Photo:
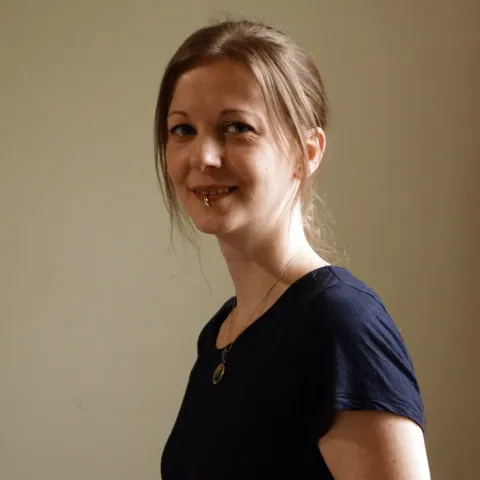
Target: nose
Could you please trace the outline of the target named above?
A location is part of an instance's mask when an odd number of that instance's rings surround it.
[[[210,136],[197,134],[197,135],[192,143],[192,150],[190,156],[190,161],[191,167],[202,171],[209,167],[218,168],[222,166],[222,161],[223,149],[218,140]]]

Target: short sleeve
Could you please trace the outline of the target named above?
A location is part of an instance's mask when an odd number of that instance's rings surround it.
[[[308,356],[306,402],[307,428],[317,440],[327,432],[331,425],[335,412],[349,410],[374,410],[394,413],[411,419],[423,429],[424,411],[419,387],[406,345],[397,328],[381,301],[373,292],[345,284],[340,283],[327,289],[316,297],[308,309],[309,321]]]

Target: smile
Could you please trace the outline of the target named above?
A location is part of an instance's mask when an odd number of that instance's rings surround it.
[[[226,194],[233,192],[238,187],[234,186],[229,186],[231,187],[224,187],[213,189],[203,189],[199,190],[193,189],[193,191],[196,195],[203,196],[210,196]]]

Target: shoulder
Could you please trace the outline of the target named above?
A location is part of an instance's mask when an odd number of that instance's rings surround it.
[[[410,418],[418,424],[423,426],[423,406],[413,364],[406,345],[395,324],[378,295],[369,287],[348,271],[334,267],[317,273],[318,278],[310,286],[313,294],[303,308],[302,323],[303,327],[301,347],[307,362],[307,383],[311,384],[310,391],[315,405],[323,404],[329,412],[353,410],[381,410]],[[324,425],[315,432],[326,432],[329,416],[317,425]]]
[[[315,293],[310,304],[311,309],[321,305],[325,307],[333,308],[338,310],[349,309],[359,310],[376,309],[386,311],[384,304],[378,294],[369,286],[357,277],[350,271],[342,267],[334,267],[330,266],[313,272],[312,281],[316,284]]]
[[[346,269],[338,267],[328,267],[327,271],[318,272],[315,279],[316,286],[309,302],[305,304],[304,313],[309,322],[309,328],[318,331],[324,335],[339,337],[356,341],[359,336],[377,334],[392,336],[403,345],[398,329],[380,296],[369,286]]]

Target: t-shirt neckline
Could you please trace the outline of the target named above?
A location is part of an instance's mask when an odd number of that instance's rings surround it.
[[[287,300],[307,283],[310,279],[318,276],[318,274],[325,274],[332,271],[333,269],[342,268],[331,265],[325,265],[308,272],[289,285],[285,291],[280,296],[275,303],[264,312],[244,330],[238,336],[234,341],[236,343],[242,337],[248,336],[252,330],[259,327],[254,327],[255,324],[261,324],[265,323],[265,320],[274,314],[281,306]],[[217,340],[220,329],[223,323],[232,310],[235,303],[235,296],[227,300],[222,308],[218,313],[218,318],[213,328],[214,338],[214,345],[215,351],[219,353],[233,344],[233,341],[221,348],[217,348]]]

